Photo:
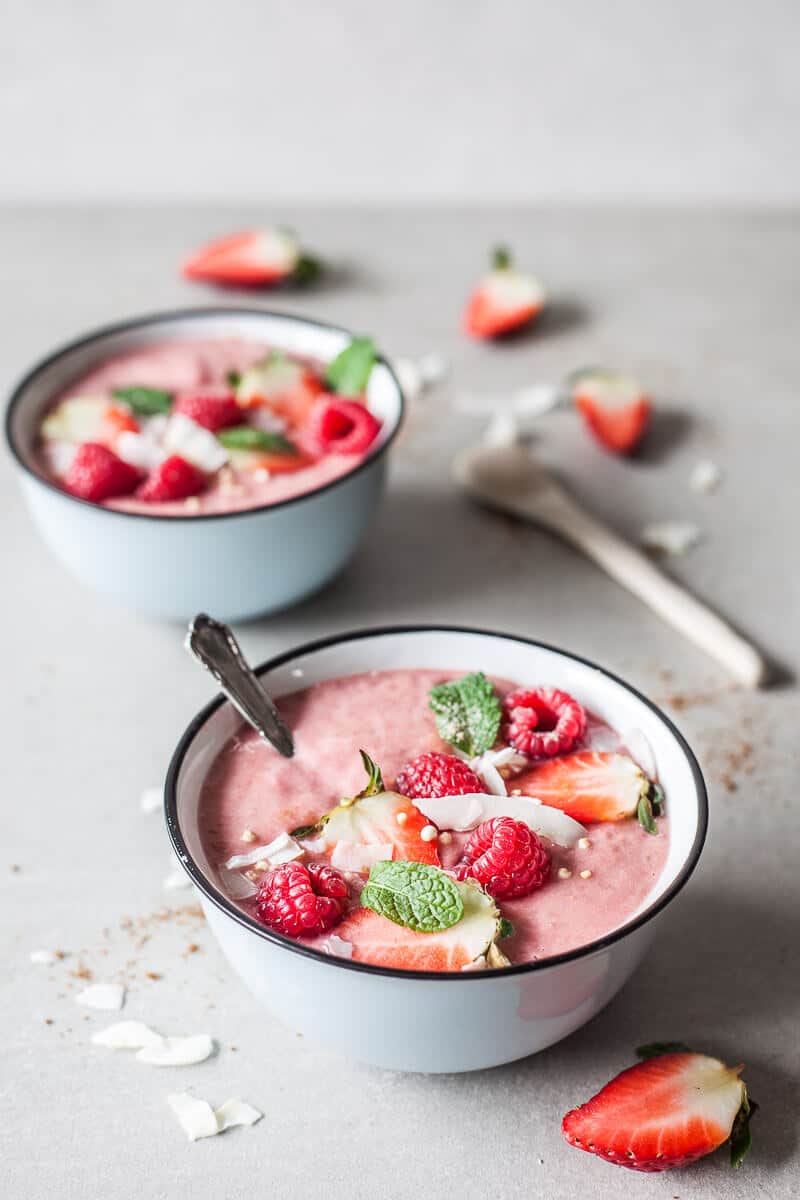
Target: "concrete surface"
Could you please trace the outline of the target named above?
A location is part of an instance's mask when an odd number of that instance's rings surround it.
[[[339,269],[319,291],[255,299],[369,330],[395,355],[440,350],[453,364],[449,382],[415,405],[393,460],[390,494],[358,558],[332,586],[297,609],[239,631],[253,660],[334,629],[427,619],[488,625],[560,643],[610,666],[667,707],[690,738],[707,773],[713,810],[709,842],[697,875],[668,913],[653,952],[621,996],[583,1031],[535,1058],[483,1074],[432,1078],[391,1075],[351,1064],[298,1040],[257,1008],[230,973],[193,911],[190,893],[161,890],[171,862],[160,817],[139,812],[139,792],[160,780],[178,735],[212,688],[181,649],[182,629],[141,620],[82,590],[49,559],[25,517],[8,459],[2,460],[4,817],[0,866],[0,981],[3,1023],[0,1075],[0,1179],[4,1196],[27,1200],[245,1196],[434,1197],[790,1198],[797,1194],[799,834],[796,808],[798,696],[791,682],[757,696],[736,691],[722,672],[589,566],[549,537],[470,507],[447,483],[446,461],[480,426],[450,413],[449,398],[460,389],[502,389],[600,360],[639,370],[658,401],[657,429],[642,460],[625,464],[602,455],[570,416],[552,420],[541,435],[578,491],[629,536],[650,519],[687,516],[702,526],[704,541],[669,568],[756,638],[791,674],[800,662],[798,519],[800,511],[795,303],[800,221],[790,216],[531,212],[297,212],[296,225]],[[3,386],[59,341],[113,318],[178,303],[203,303],[211,294],[178,282],[173,265],[199,236],[252,221],[255,211],[81,209],[2,212],[1,369]],[[752,1092],[760,1103],[752,1158],[736,1177],[719,1155],[684,1173],[652,1178],[620,1171],[564,1145],[559,1118],[627,1063],[640,1042],[676,1037],[745,1064]],[[497,237],[507,238],[549,285],[554,306],[534,332],[500,348],[471,344],[458,333],[459,309],[478,260]],[[164,1033],[209,1032],[220,1041],[219,1055],[199,1067],[161,1071],[89,1044],[90,1034],[117,1017],[85,1011],[73,1001],[87,971],[97,980],[124,978],[130,990],[123,1016],[145,1020]],[[217,1104],[235,1094],[265,1111],[261,1124],[190,1146],[165,1104],[166,1093],[186,1088]],[[699,457],[713,458],[725,472],[718,494],[690,493],[688,475]],[[29,953],[43,947],[69,954],[53,967],[32,966]]]

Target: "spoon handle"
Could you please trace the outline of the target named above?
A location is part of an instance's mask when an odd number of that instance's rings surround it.
[[[201,613],[190,624],[185,644],[186,648],[201,665],[207,669],[236,709],[261,736],[268,741],[285,757],[290,758],[294,752],[293,738],[276,707],[245,659],[233,634],[227,625]]]

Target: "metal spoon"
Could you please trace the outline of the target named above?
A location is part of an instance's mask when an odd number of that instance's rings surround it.
[[[212,676],[237,710],[262,738],[270,742],[281,755],[290,759],[294,753],[294,744],[292,736],[273,702],[248,664],[231,630],[227,625],[201,613],[191,621],[185,643],[186,649]]]

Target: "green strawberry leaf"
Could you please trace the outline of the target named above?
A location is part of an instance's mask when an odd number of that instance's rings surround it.
[[[509,920],[503,917],[500,921],[498,936],[501,939],[511,936],[514,932],[514,926]]]
[[[381,793],[385,790],[381,769],[362,748],[359,752],[363,765],[368,777],[367,785],[359,792],[355,798],[356,800]]]
[[[321,827],[319,823],[309,824],[299,826],[289,832],[289,836],[293,838],[302,839],[310,837],[319,832]]]
[[[305,286],[314,282],[322,272],[323,266],[321,260],[303,252],[298,258],[293,271],[292,276],[293,280],[301,286]]]
[[[670,1053],[690,1053],[692,1049],[682,1042],[658,1042],[637,1047],[635,1052],[638,1057],[644,1060]]]
[[[136,386],[117,388],[113,390],[113,396],[128,405],[136,416],[149,416],[169,413],[172,402],[171,393],[158,389]]]
[[[745,1088],[742,1104],[734,1121],[730,1136],[730,1160],[732,1168],[738,1170],[752,1146],[752,1135],[750,1127],[751,1118],[758,1109],[758,1104],[750,1099]]]
[[[637,819],[644,830],[649,834],[654,835],[658,835],[658,829],[654,817],[654,807],[651,798],[651,790],[648,788],[640,797],[637,808]],[[657,802],[659,810],[661,805]]]
[[[325,378],[327,385],[336,393],[346,397],[362,396],[366,390],[371,371],[376,359],[376,349],[373,339],[366,337],[356,337],[328,366]]]
[[[232,369],[227,371],[225,376],[227,384],[234,390],[237,389],[241,380],[241,372]]]
[[[222,430],[217,434],[218,441],[228,449],[235,450],[263,451],[273,453],[292,455],[297,453],[296,447],[287,439],[280,434],[272,433],[249,426],[244,425]]]
[[[663,791],[657,783],[651,781],[650,792],[650,797],[652,809],[655,816],[661,816],[663,812],[665,799]]]
[[[482,673],[478,672],[458,680],[433,687],[429,695],[429,705],[434,713],[439,734],[444,740],[471,757],[481,754],[492,748],[497,737],[501,718],[501,706],[493,686]]]
[[[431,865],[402,860],[378,862],[372,866],[369,878],[361,894],[361,905],[398,924],[417,932],[433,933],[444,930],[456,924],[464,914],[464,902],[454,881],[441,870]]]
[[[512,261],[512,257],[508,248],[504,246],[498,246],[492,251],[491,260],[493,269],[498,271],[511,269]]]

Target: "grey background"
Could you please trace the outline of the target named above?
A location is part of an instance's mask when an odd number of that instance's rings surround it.
[[[210,682],[183,653],[180,627],[144,621],[81,589],[47,556],[26,517],[7,457],[0,468],[2,546],[4,822],[0,855],[0,1175],[4,1195],[32,1200],[325,1195],[340,1200],[434,1196],[738,1200],[739,1196],[788,1200],[800,1191],[797,1150],[800,1062],[796,1032],[800,837],[796,815],[798,697],[791,682],[757,695],[736,690],[721,671],[559,542],[470,506],[447,483],[448,458],[481,431],[449,408],[453,394],[551,378],[587,360],[627,364],[645,378],[657,400],[659,418],[644,457],[628,464],[604,455],[567,414],[544,427],[542,451],[558,458],[572,486],[627,535],[652,518],[689,517],[703,528],[704,542],[668,568],[744,628],[792,672],[800,663],[797,356],[794,308],[800,223],[796,217],[636,210],[329,211],[296,210],[297,225],[341,271],[316,292],[255,299],[371,331],[392,354],[439,350],[452,362],[448,383],[413,406],[393,457],[389,494],[360,553],[336,582],[297,609],[241,629],[243,646],[255,660],[330,631],[395,621],[445,621],[489,625],[564,645],[604,663],[668,708],[697,750],[711,790],[711,832],[697,875],[667,912],[647,961],[611,1006],[575,1036],[538,1056],[494,1071],[437,1078],[388,1074],[350,1063],[294,1037],[254,1004],[227,967],[184,894],[161,891],[170,863],[161,818],[139,813],[139,793],[159,780],[183,726],[211,694]],[[5,388],[37,356],[80,330],[145,309],[207,301],[211,293],[178,282],[173,263],[209,229],[246,225],[257,209],[95,207],[3,211],[0,384]],[[734,1177],[722,1153],[682,1173],[648,1177],[616,1169],[564,1144],[559,1117],[630,1062],[635,1044],[674,1037],[746,1065],[746,1076],[760,1105],[751,1160]],[[472,344],[458,332],[458,315],[479,248],[504,235],[539,269],[555,298],[550,312],[529,335],[499,348]],[[159,1070],[89,1044],[91,1032],[118,1018],[77,1007],[82,969],[130,987],[124,1017],[143,1019],[164,1033],[210,1032],[220,1041],[217,1057],[193,1069]],[[166,1093],[187,1088],[214,1103],[239,1095],[266,1113],[261,1124],[190,1146],[166,1107]],[[718,494],[698,497],[686,485],[693,464],[708,455],[725,470]],[[54,969],[30,965],[29,952],[43,946],[69,952]]]
[[[402,0],[342,0],[329,4],[304,0],[69,0],[5,0],[0,41],[0,199],[257,200],[265,205],[288,198],[325,202],[596,200],[785,203],[800,197],[798,45],[798,9],[794,0],[761,0],[757,5],[718,0],[558,0]]]

